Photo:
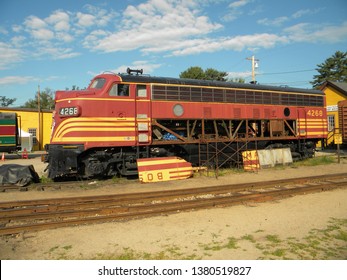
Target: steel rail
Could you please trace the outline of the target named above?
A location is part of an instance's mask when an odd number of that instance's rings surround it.
[[[227,192],[234,192],[264,187],[269,188],[269,187],[292,183],[296,183],[317,180],[322,180],[322,176],[313,176],[315,177],[302,178],[293,180],[275,180],[263,183],[264,182],[242,184],[238,185],[226,185],[209,187],[172,190],[126,194],[107,195],[99,196],[78,197],[32,200],[26,201],[4,202],[0,203],[0,209],[3,209],[0,213],[0,220],[6,220],[11,217],[34,214],[40,215],[45,212],[54,212],[80,209],[79,210],[85,209],[110,207],[124,203],[128,204],[133,203],[145,203],[159,197],[161,200],[178,198],[189,195],[195,196],[209,194],[213,194],[215,195]],[[343,174],[329,176],[328,179],[334,179],[347,177]]]
[[[165,201],[165,200],[147,204],[130,204],[108,208],[79,210],[77,212],[72,210],[65,212],[57,212],[50,216],[50,213],[35,213],[32,218],[35,219],[59,219],[59,221],[42,221],[30,224],[20,224],[12,226],[6,226],[0,229],[0,235],[13,234],[21,232],[54,228],[75,225],[95,223],[150,216],[180,211],[184,211],[196,209],[228,206],[243,203],[247,201],[262,201],[304,193],[347,187],[347,180],[330,181],[323,181],[319,183],[309,184],[298,186],[280,186],[260,190],[238,191],[226,194],[209,197],[190,197],[184,199]],[[19,217],[4,217],[3,221],[20,218]],[[22,215],[21,219],[30,219],[27,215]]]
[[[308,181],[315,181],[340,179],[347,178],[347,173],[339,173],[337,174],[322,175],[288,179],[282,179],[263,182],[256,182],[237,184],[220,185],[208,187],[195,188],[179,189],[148,192],[142,192],[119,194],[113,194],[93,196],[85,196],[57,198],[26,200],[12,201],[0,202],[0,210],[3,209],[27,206],[50,205],[57,205],[61,206],[70,203],[85,203],[89,202],[92,203],[96,200],[101,201],[128,201],[131,199],[138,200],[139,198],[148,199],[152,199],[160,197],[164,194],[168,197],[178,195],[185,195],[190,194],[192,195],[202,193],[202,194],[220,192],[241,190],[255,188],[276,186],[284,184],[293,184],[304,183]]]

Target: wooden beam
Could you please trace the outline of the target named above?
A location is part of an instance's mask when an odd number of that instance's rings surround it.
[[[152,125],[158,126],[159,127],[164,130],[173,135],[184,142],[188,141],[187,140],[187,139],[178,134],[177,133],[162,125],[155,120],[152,120]]]

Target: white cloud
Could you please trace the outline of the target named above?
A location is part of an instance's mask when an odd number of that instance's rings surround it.
[[[37,79],[31,76],[7,76],[5,77],[0,77],[0,85],[20,84],[26,84],[33,81],[37,81]]]
[[[164,0],[151,0],[146,3],[136,6],[128,6],[124,13],[124,17],[120,25],[119,31],[105,36],[98,41],[91,41],[95,38],[86,37],[84,45],[98,51],[107,52],[122,51],[138,49],[157,49],[158,45],[166,45],[192,37],[205,35],[223,27],[217,23],[211,23],[207,16],[199,15],[197,10],[191,9],[191,5],[186,5],[185,2],[181,3]]]
[[[82,28],[91,26],[95,24],[95,16],[90,14],[86,14],[84,13],[78,12],[76,16],[78,21],[77,24],[79,27],[83,27]]]
[[[313,10],[309,9],[302,9],[296,12],[292,15],[292,19],[293,18],[295,19],[300,18],[306,15],[313,15],[318,13],[322,10],[323,10],[322,8],[318,8]]]
[[[55,34],[55,38],[60,41],[62,41],[68,43],[74,41],[74,37],[68,33],[64,32],[58,32]]]
[[[70,48],[64,48],[52,46],[44,46],[39,48],[40,53],[50,56],[51,58],[55,60],[60,59],[65,59],[75,57],[80,55],[80,53],[72,51],[74,50]]]
[[[41,29],[33,30],[30,32],[33,37],[38,40],[47,41],[48,41],[54,38],[54,34],[51,30],[43,28]]]
[[[285,44],[295,42],[323,42],[328,43],[346,40],[347,35],[347,21],[339,26],[325,25],[315,25],[307,23],[302,23],[283,29],[281,33],[258,33],[235,36],[218,36],[218,31],[228,28],[237,30],[237,26],[223,26],[219,21],[213,21],[207,16],[205,10],[216,4],[226,6],[224,20],[230,20],[244,13],[254,0],[242,0],[234,1],[229,4],[224,0],[181,0],[147,0],[138,5],[128,5],[121,14],[111,9],[105,9],[87,4],[79,11],[56,10],[42,18],[32,15],[25,18],[22,25],[12,25],[12,37],[4,43],[0,43],[0,69],[5,69],[13,64],[21,61],[26,57],[36,58],[49,57],[53,59],[64,59],[82,55],[78,48],[78,44],[88,50],[102,53],[137,50],[144,55],[159,54],[166,56],[179,56],[195,54],[216,52],[224,50],[240,51],[274,47],[279,44]],[[287,22],[316,13],[321,10],[301,9],[291,15],[272,18],[259,19],[258,24],[269,26],[280,26]],[[149,72],[161,66],[144,61],[143,65]],[[10,38],[9,34],[4,34]]]
[[[306,15],[310,15],[315,14],[321,11],[323,9],[318,8],[314,10],[307,9],[303,9],[299,10],[291,15],[287,16],[282,16],[271,19],[267,18],[260,19],[256,22],[259,24],[267,26],[280,26],[284,23],[289,21],[293,19],[297,19],[302,17]]]
[[[13,25],[12,28],[13,32],[18,33],[22,31],[23,29],[24,28],[20,25]]]
[[[1,26],[0,27],[0,34],[7,35],[8,33],[8,31],[6,30],[7,29]]]
[[[37,17],[32,15],[32,16],[27,17],[24,22],[25,28],[26,26],[26,31],[35,39],[37,40],[48,41],[54,38],[54,33],[49,29],[49,25],[43,20]]]
[[[87,13],[77,12],[75,15],[76,20],[76,24],[75,26],[77,29],[78,33],[84,33],[88,28],[97,27],[105,27],[113,20],[117,17],[118,13],[117,13],[111,9],[109,10],[103,9],[87,4],[84,8],[89,12]]]
[[[24,43],[26,39],[26,37],[22,36],[15,36],[13,37],[12,37],[10,41],[11,41],[12,45],[17,48],[21,48],[19,47],[23,46]]]
[[[159,68],[163,65],[159,64],[153,63],[143,60],[145,61],[135,61],[133,62],[128,65],[122,65],[114,69],[106,71],[107,72],[109,72],[108,71],[116,74],[120,73],[122,74],[126,73],[127,69],[127,68],[134,69],[143,69],[143,74],[149,74],[153,73],[155,69]],[[105,72],[105,71],[102,71],[98,73],[94,71],[87,71],[87,74],[94,77],[95,76]]]
[[[283,17],[279,17],[272,19],[266,18],[258,20],[257,23],[260,24],[268,26],[280,26],[285,22],[289,20],[289,18],[285,16],[281,16]]]
[[[93,48],[93,47],[95,43],[96,42],[100,40],[100,38],[106,37],[109,33],[101,29],[99,29],[91,32],[85,37],[83,42],[83,46],[87,48]]]
[[[23,52],[23,51],[17,48],[14,48],[11,44],[0,42],[0,70],[6,69],[13,64],[22,61],[24,53]]]
[[[43,20],[37,17],[32,15],[32,16],[27,17],[24,22],[24,24],[27,28],[32,29],[40,29],[45,28],[47,27],[47,23]]]
[[[239,1],[235,1],[229,4],[229,7],[232,8],[239,8],[243,6],[244,6],[250,2],[253,2],[249,0],[237,0]]]
[[[58,10],[58,11],[53,12],[49,17],[45,19],[46,22],[54,26],[54,30],[57,31],[68,31],[70,28],[70,17],[68,13],[61,11]]]
[[[244,12],[240,9],[243,7],[252,2],[254,1],[252,0],[237,0],[239,1],[235,1],[229,4],[228,7],[229,8],[226,15],[222,18],[224,21],[229,22],[234,20],[241,16],[243,13]]]
[[[310,10],[308,9],[304,9],[300,10],[296,12],[291,16],[294,18],[299,18],[305,15],[310,13]]]
[[[228,79],[239,78],[244,78],[244,79],[248,77],[251,77],[252,76],[252,72],[251,71],[247,71],[245,72],[228,72],[228,76],[227,74]]]
[[[112,72],[117,73],[126,73],[126,71],[128,67],[132,69],[143,69],[143,73],[146,74],[150,74],[154,72],[154,70],[162,66],[159,64],[151,63],[147,61],[135,61],[129,65],[122,65],[117,68],[112,70]]]
[[[294,42],[304,42],[315,43],[319,42],[330,43],[335,43],[345,41],[347,38],[347,20],[338,26],[322,26],[314,25],[307,23],[301,23],[284,29],[284,32],[288,34],[289,39]]]
[[[276,44],[287,43],[288,41],[286,37],[280,36],[274,34],[262,33],[263,34],[244,35],[242,36],[228,37],[216,39],[202,39],[190,41],[190,46],[187,45],[183,48],[179,50],[174,50],[173,53],[175,55],[187,55],[200,53],[205,52],[214,52],[222,50],[226,50],[241,51],[245,49],[256,48],[270,48],[275,46]]]

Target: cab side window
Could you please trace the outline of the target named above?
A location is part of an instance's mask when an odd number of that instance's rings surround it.
[[[109,92],[109,95],[112,96],[117,96],[118,94],[118,84],[113,84]]]
[[[146,90],[146,86],[144,85],[137,85],[137,96],[140,97],[146,97],[147,95]]]
[[[112,96],[129,96],[129,85],[125,84],[113,84],[109,92],[109,95]]]

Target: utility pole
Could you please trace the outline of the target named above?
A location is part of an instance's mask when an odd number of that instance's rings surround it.
[[[248,60],[251,60],[252,64],[252,82],[250,83],[255,84],[256,84],[255,75],[255,67],[256,69],[258,67],[258,63],[256,63],[260,60],[259,59],[255,59],[255,57],[253,54],[252,57],[245,58]]]
[[[36,138],[38,142],[38,150],[41,150],[41,132],[42,134],[41,127],[41,107],[40,89],[40,85],[38,85],[37,104],[38,102],[38,128]]]

